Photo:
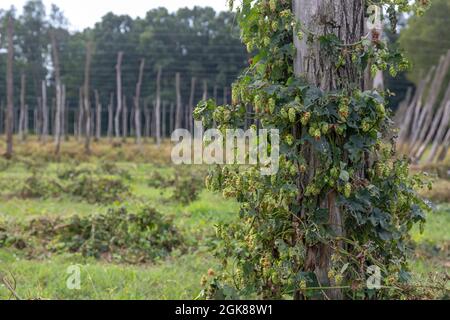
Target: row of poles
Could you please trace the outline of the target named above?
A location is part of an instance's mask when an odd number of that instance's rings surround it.
[[[135,93],[131,99],[123,93],[122,82],[122,63],[124,54],[121,50],[117,55],[116,74],[116,93],[110,93],[110,100],[106,110],[101,105],[98,90],[92,90],[90,84],[93,43],[87,41],[83,85],[79,91],[79,103],[78,108],[69,108],[66,99],[66,87],[61,80],[58,46],[54,32],[50,33],[52,49],[52,57],[54,70],[55,94],[51,108],[48,103],[48,85],[46,80],[42,81],[42,90],[41,95],[37,100],[37,106],[30,111],[25,102],[26,84],[26,75],[21,75],[20,107],[17,111],[14,107],[14,98],[13,75],[14,53],[13,39],[14,33],[13,19],[9,16],[7,29],[8,47],[7,70],[7,101],[6,108],[0,107],[0,131],[6,133],[7,147],[6,157],[11,157],[13,149],[13,134],[17,132],[21,141],[25,140],[30,131],[30,126],[43,143],[47,142],[50,136],[54,136],[55,153],[59,154],[62,140],[72,133],[80,140],[84,138],[85,153],[91,154],[91,139],[99,140],[105,132],[112,142],[114,138],[123,140],[132,135],[134,136],[137,144],[142,144],[143,138],[153,137],[158,147],[164,137],[177,128],[193,129],[193,114],[197,81],[195,77],[191,78],[190,96],[188,104],[184,104],[181,93],[181,73],[175,73],[175,92],[176,102],[169,104],[161,100],[161,80],[163,68],[157,67],[155,100],[151,102],[141,96],[146,59],[141,59]],[[227,105],[230,91],[226,86],[223,90],[223,103]],[[203,83],[203,100],[208,99],[208,84],[205,79]],[[214,98],[217,99],[218,91],[217,85],[214,89]],[[94,96],[94,103],[90,100]]]

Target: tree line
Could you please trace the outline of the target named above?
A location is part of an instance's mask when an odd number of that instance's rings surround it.
[[[48,141],[50,134],[54,136],[58,152],[61,139],[72,134],[80,138],[84,137],[88,152],[91,138],[98,139],[102,136],[121,138],[134,135],[139,144],[145,136],[154,136],[158,142],[172,130],[179,127],[191,127],[192,111],[196,103],[202,99],[211,98],[226,104],[231,98],[230,86],[240,71],[247,65],[248,55],[239,38],[239,30],[232,12],[216,12],[211,8],[180,9],[172,14],[166,8],[159,8],[148,11],[144,17],[134,19],[126,15],[106,14],[94,27],[75,32],[70,32],[68,21],[61,10],[53,4],[49,11],[40,0],[30,0],[25,5],[19,15],[14,7],[0,13],[0,75],[0,82],[0,133],[17,133],[23,140],[30,131],[39,135],[42,141]]]

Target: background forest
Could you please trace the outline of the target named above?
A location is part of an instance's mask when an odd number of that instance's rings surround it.
[[[248,55],[239,38],[239,32],[233,13],[227,12],[216,13],[212,8],[181,9],[171,14],[164,7],[148,11],[144,18],[134,18],[124,15],[107,14],[94,27],[78,32],[69,32],[67,19],[57,6],[46,8],[40,0],[28,2],[19,15],[14,8],[9,11],[0,10],[0,17],[2,28],[0,43],[0,74],[5,75],[6,57],[6,15],[10,13],[15,17],[15,60],[14,85],[18,93],[20,89],[22,74],[26,75],[26,87],[25,102],[29,109],[30,125],[33,119],[33,111],[38,105],[38,98],[42,97],[41,83],[44,79],[48,88],[48,97],[55,96],[55,79],[52,55],[52,42],[51,35],[54,34],[59,55],[61,81],[66,87],[66,97],[69,120],[69,130],[73,130],[72,120],[78,107],[79,91],[83,84],[87,42],[93,42],[93,52],[91,74],[92,101],[94,101],[94,90],[98,91],[101,104],[106,108],[110,100],[110,95],[116,93],[116,66],[119,52],[123,52],[122,73],[123,93],[130,110],[132,105],[139,74],[141,59],[145,59],[142,90],[142,103],[151,109],[156,98],[156,81],[158,68],[162,67],[161,90],[161,99],[166,103],[176,103],[175,88],[175,75],[180,72],[182,103],[186,106],[191,98],[192,77],[197,80],[193,93],[194,104],[201,99],[206,85],[208,96],[216,98],[221,102],[232,97],[230,86],[242,68],[247,65]],[[6,92],[6,78],[2,76],[0,80],[0,92]],[[0,93],[0,105],[5,106],[5,95]],[[14,104],[19,105],[20,95],[16,94]],[[50,109],[54,108],[50,97],[48,103]]]
[[[41,0],[29,0],[23,8],[0,8],[0,155],[0,190],[0,299],[184,299],[205,298],[224,269],[237,277],[246,278],[235,267],[235,256],[247,261],[242,248],[259,234],[245,238],[245,244],[223,241],[226,236],[245,235],[240,231],[252,221],[242,221],[242,209],[230,189],[217,193],[205,187],[211,168],[206,166],[175,166],[171,160],[171,144],[168,139],[173,129],[192,126],[194,107],[207,98],[214,99],[218,105],[233,105],[232,85],[246,67],[253,65],[257,52],[249,51],[242,41],[242,34],[256,32],[257,27],[241,30],[236,12],[217,12],[207,7],[182,8],[173,13],[164,8],[153,9],[137,18],[108,12],[93,28],[71,30],[65,14],[56,6],[46,7]],[[403,276],[412,282],[399,289],[391,278],[382,279],[387,286],[378,292],[368,290],[349,298],[449,299],[450,199],[450,32],[450,0],[433,0],[431,7],[421,16],[410,13],[397,15],[397,32],[393,32],[387,16],[382,36],[391,48],[401,49],[410,62],[410,68],[393,76],[389,70],[374,70],[383,74],[383,85],[390,93],[388,107],[394,110],[392,120],[399,129],[399,157],[408,156],[412,165],[408,174],[406,166],[404,177],[420,174],[424,182],[413,191],[406,185],[399,186],[410,192],[416,191],[433,205],[424,225],[415,225],[407,236],[406,260],[410,268]],[[351,184],[353,172],[338,168],[336,179],[346,180],[350,193],[358,188]],[[13,23],[13,57],[8,64],[8,21]],[[389,169],[389,161],[381,162],[374,174],[381,180]],[[74,288],[69,278],[78,267],[81,273],[80,287]],[[13,67],[12,93],[7,92],[8,65]],[[7,104],[13,111],[11,133],[7,129]],[[245,126],[258,123],[246,107]],[[82,144],[89,126],[92,139],[89,149]],[[247,182],[248,194],[256,194],[263,189]],[[235,297],[234,287],[224,286],[222,291],[228,297]],[[333,276],[344,278],[347,267],[334,270]],[[269,259],[261,259],[249,267],[271,265]],[[349,291],[365,285],[361,282],[348,284]],[[314,131],[331,133],[332,125],[319,128]],[[230,181],[231,187],[238,188],[243,178]],[[137,136],[137,122],[141,123],[142,142]],[[276,22],[270,28],[275,33],[281,30]],[[290,124],[290,110],[282,124]],[[271,203],[271,212],[279,209],[280,205]],[[375,219],[367,219],[367,225],[379,223]],[[216,106],[211,101],[200,106]],[[383,106],[383,113],[387,120],[389,114]],[[254,292],[243,298],[256,298]],[[9,145],[15,149],[7,156]],[[44,113],[48,119],[44,130]],[[87,60],[92,60],[87,73]],[[271,0],[272,6],[282,3]],[[268,39],[266,46],[274,44]]]

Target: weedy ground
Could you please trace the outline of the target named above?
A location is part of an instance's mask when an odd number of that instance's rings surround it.
[[[92,156],[84,156],[82,145],[74,140],[64,143],[61,155],[54,156],[52,142],[44,145],[31,138],[27,143],[16,143],[16,155],[12,161],[0,160],[0,272],[14,288],[16,295],[24,299],[193,299],[200,293],[202,276],[219,268],[219,263],[211,253],[216,245],[215,225],[232,221],[238,218],[239,207],[237,203],[223,199],[221,195],[204,190],[202,179],[207,168],[174,167],[170,163],[170,146],[167,142],[159,149],[150,143],[138,148],[130,141],[112,144],[107,139],[93,144]],[[422,285],[432,283],[433,279],[449,271],[450,215],[449,181],[444,177],[438,180],[433,191],[426,191],[425,195],[438,202],[436,209],[429,217],[423,233],[417,228],[413,229],[411,264],[415,282]],[[80,266],[81,283],[80,290],[70,290],[67,285],[68,266]],[[11,299],[11,291],[0,283],[0,299]],[[151,208],[154,221],[141,221],[143,209]],[[123,213],[122,220],[109,221],[107,214]],[[145,254],[149,242],[158,249],[149,256]],[[89,237],[75,236],[74,229],[88,232]],[[111,233],[126,240],[113,238],[104,233]],[[145,242],[127,235],[138,234]],[[2,141],[0,152],[5,149]]]

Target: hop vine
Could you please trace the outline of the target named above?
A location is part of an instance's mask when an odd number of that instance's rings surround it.
[[[219,130],[244,126],[245,116],[258,122],[263,128],[279,128],[281,137],[279,173],[270,177],[261,175],[258,167],[232,165],[216,166],[205,180],[209,189],[222,192],[225,197],[235,198],[241,205],[239,222],[218,226],[217,235],[222,240],[216,252],[223,264],[223,272],[204,282],[203,297],[212,299],[257,297],[272,299],[294,297],[311,298],[324,297],[324,287],[318,280],[309,260],[313,249],[327,244],[333,252],[327,276],[330,280],[330,286],[342,290],[345,297],[358,299],[395,297],[403,294],[399,284],[407,283],[409,277],[407,262],[409,231],[415,223],[424,223],[429,204],[416,195],[415,190],[424,186],[420,176],[410,176],[407,160],[396,157],[395,142],[391,128],[391,112],[385,103],[385,93],[374,90],[364,91],[355,83],[342,83],[341,90],[326,92],[294,75],[295,37],[320,44],[336,63],[337,70],[351,61],[362,75],[369,66],[373,75],[380,70],[388,70],[394,75],[410,66],[399,52],[392,52],[380,38],[368,35],[356,43],[342,43],[335,35],[319,36],[307,30],[293,15],[291,0],[244,0],[237,8],[242,38],[252,56],[251,63],[234,84],[231,105],[217,106],[213,100],[202,102],[195,111],[195,117],[207,126],[217,125]],[[386,7],[393,26],[398,14],[413,10],[420,13],[429,5],[428,1],[385,0],[366,2]],[[338,235],[329,220],[328,209],[322,207],[320,203],[330,195],[335,195],[336,207],[343,212],[344,235]],[[368,266],[377,266],[382,272],[384,290],[374,291],[366,287],[367,271]],[[237,6],[231,0],[230,7]],[[317,155],[312,161],[311,153]]]

